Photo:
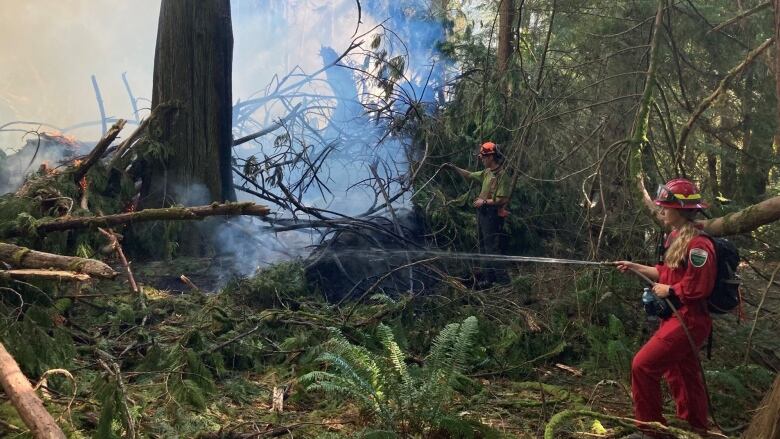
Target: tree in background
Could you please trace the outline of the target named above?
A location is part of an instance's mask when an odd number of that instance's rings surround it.
[[[162,161],[150,161],[144,180],[141,204],[145,207],[161,207],[177,203],[186,204],[235,200],[231,168],[232,64],[233,38],[229,0],[163,0],[161,5],[154,67],[152,109],[162,103],[171,102],[177,105],[178,111],[171,113],[161,121],[154,140],[162,144],[166,152]]]
[[[500,75],[506,72],[512,52],[514,11],[514,0],[499,0],[498,22],[499,20],[498,29],[497,64],[497,70]]]

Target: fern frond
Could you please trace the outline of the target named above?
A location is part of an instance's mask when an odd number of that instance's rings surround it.
[[[452,350],[452,368],[453,372],[461,372],[465,369],[468,356],[473,346],[473,342],[478,330],[478,322],[475,316],[469,316],[464,320],[460,326],[459,331]]]
[[[366,376],[374,387],[381,387],[381,379],[382,371],[377,362],[374,355],[363,346],[352,345],[337,328],[329,328],[331,337],[325,345],[325,349],[342,357],[347,362],[354,365],[356,370],[361,370],[366,372]]]
[[[367,380],[362,375],[361,377],[360,369],[355,367],[340,356],[326,352],[320,355],[318,361],[329,363],[334,367],[346,378],[365,391],[371,393],[375,393],[377,389]]]
[[[300,381],[309,383],[305,387],[307,391],[323,391],[330,394],[337,394],[355,398],[359,403],[370,411],[375,411],[379,409],[380,401],[378,401],[373,393],[366,393],[362,388],[352,381],[344,377],[327,372],[315,371],[304,375]]]
[[[394,369],[401,381],[405,385],[409,385],[411,379],[408,372],[404,359],[405,356],[398,345],[391,329],[384,324],[380,324],[377,328],[377,332],[381,342],[385,349],[388,357]]]
[[[448,363],[451,355],[451,349],[457,337],[460,326],[460,323],[450,323],[433,340],[430,354],[426,362],[428,367],[435,369],[441,368]]]

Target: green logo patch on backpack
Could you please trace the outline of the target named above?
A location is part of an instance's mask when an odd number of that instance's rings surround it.
[[[693,266],[698,268],[703,266],[706,262],[709,256],[707,251],[703,249],[699,248],[690,249],[689,258]]]

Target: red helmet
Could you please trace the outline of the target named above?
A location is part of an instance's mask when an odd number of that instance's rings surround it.
[[[678,178],[671,180],[664,185],[659,186],[654,202],[656,205],[668,208],[679,209],[703,209],[709,206],[702,201],[702,197],[694,183],[684,178]]]

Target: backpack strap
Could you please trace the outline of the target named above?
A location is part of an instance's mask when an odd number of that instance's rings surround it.
[[[666,251],[666,243],[667,235],[662,229],[659,235],[656,250],[656,259],[658,264],[663,263],[664,256]]]

